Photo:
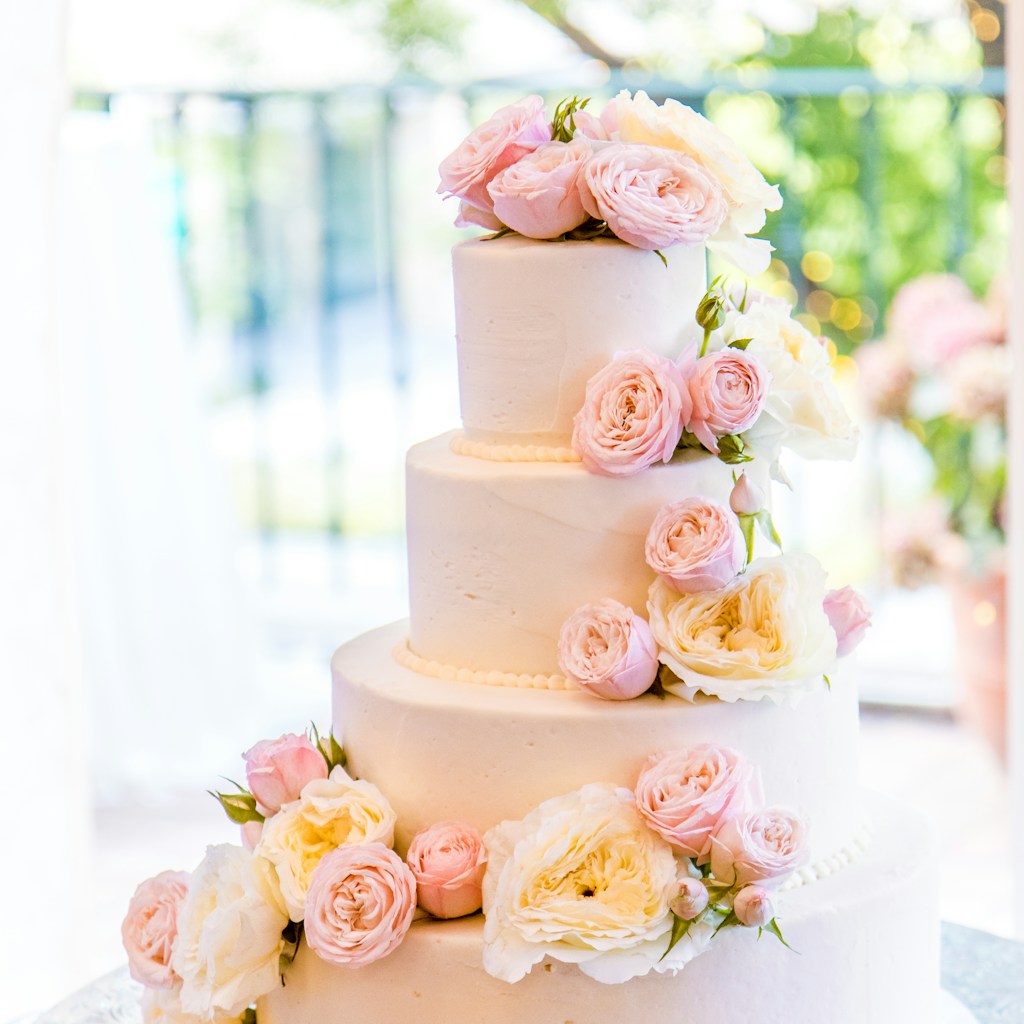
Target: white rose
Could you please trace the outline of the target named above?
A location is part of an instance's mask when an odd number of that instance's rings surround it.
[[[193,874],[189,891],[178,912],[178,932],[172,956],[172,968],[181,978],[181,1008],[185,1013],[208,1019],[237,1016],[258,998],[279,985],[279,957],[283,949],[282,931],[289,919],[275,903],[264,876],[254,868],[253,858],[242,848],[225,844],[208,848],[205,858]]]
[[[315,779],[306,784],[298,800],[288,804],[266,822],[254,856],[270,863],[282,903],[292,921],[304,920],[305,901],[311,875],[324,854],[340,846],[380,842],[391,849],[394,842],[395,814],[390,804],[376,786],[364,780],[354,780],[340,767],[336,767],[327,779]]]
[[[673,922],[668,902],[676,895],[677,865],[671,849],[642,822],[628,790],[607,784],[590,784],[578,791],[546,801],[520,821],[505,821],[484,836],[489,861],[483,883],[484,935],[484,968],[492,975],[508,982],[518,981],[546,956],[568,963],[577,963],[584,974],[604,983],[618,983],[651,971],[674,971],[705,949],[713,929],[696,925],[663,961]]]
[[[682,152],[694,159],[722,185],[730,211],[721,227],[707,243],[709,249],[721,253],[750,275],[761,273],[767,268],[772,248],[769,241],[745,237],[761,230],[765,223],[767,212],[781,209],[782,200],[777,186],[771,186],[729,136],[699,113],[673,99],[668,99],[660,107],[641,90],[631,97],[624,89],[614,100],[620,141],[658,146]]]
[[[147,989],[142,993],[141,1007],[144,1024],[238,1024],[241,1018],[237,1015],[217,1015],[212,1018],[188,1013],[183,1010],[180,1000],[180,985],[172,988]]]
[[[666,682],[665,689],[689,700],[699,691],[726,701],[769,698],[777,702],[816,686],[836,658],[836,636],[824,611],[825,572],[815,559],[805,554],[788,554],[752,562],[747,571],[719,590],[683,595],[659,577],[650,587],[648,604],[649,620],[661,661],[680,679],[679,683]]]
[[[780,308],[758,303],[748,313],[729,315],[724,333],[728,339],[751,339],[745,351],[759,360],[771,374],[772,382],[761,416],[742,436],[752,450],[774,459],[780,447],[787,447],[805,458],[850,459],[855,454],[859,435],[834,385],[830,356],[824,343]]]

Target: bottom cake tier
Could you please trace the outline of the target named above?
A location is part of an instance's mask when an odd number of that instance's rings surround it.
[[[487,975],[482,966],[483,918],[479,914],[453,921],[416,921],[400,947],[388,957],[363,968],[344,968],[327,963],[303,945],[283,978],[284,984],[258,1003],[258,1024],[478,1024],[752,1024],[914,1024],[938,1020],[939,927],[934,897],[933,852],[928,826],[917,814],[891,801],[869,798],[874,828],[871,846],[858,861],[829,876],[786,892],[779,919],[792,951],[770,935],[739,927],[721,932],[706,951],[674,976],[653,974],[614,986],[592,981],[573,966],[546,960],[520,982],[511,985]]]

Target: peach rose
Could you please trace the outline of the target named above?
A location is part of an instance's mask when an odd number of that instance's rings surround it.
[[[697,497],[691,497],[664,507],[657,514],[648,532],[645,543],[645,557],[651,569],[681,593],[694,593],[718,590],[736,577],[746,563],[745,541],[736,516],[728,509],[714,500]]]
[[[190,876],[187,872],[165,871],[141,883],[130,900],[129,907],[121,929],[122,941],[127,954],[131,978],[149,988],[171,987],[179,980],[171,965],[171,953],[176,936],[178,911],[188,892]]]
[[[399,946],[411,924],[416,906],[416,882],[412,872],[399,856],[380,842],[365,845],[341,847],[323,856],[312,875],[308,893],[304,927],[306,942],[323,960],[343,966],[360,967],[387,956]]]
[[[246,765],[246,775],[250,790],[257,800],[258,809],[267,817],[277,813],[284,804],[298,799],[305,785],[314,779],[325,779],[328,775],[328,766],[323,756],[306,735],[286,734],[277,739],[261,741],[243,754]]]
[[[473,827],[460,823],[442,821],[417,833],[409,847],[406,860],[416,880],[417,899],[419,906],[436,917],[450,919],[468,915],[480,910],[482,899],[482,881],[486,866],[486,854],[479,834]]]
[[[759,773],[733,750],[706,744],[650,757],[634,789],[636,806],[648,825],[687,857],[706,863],[710,854],[712,833],[728,818],[743,813],[762,796]]]
[[[775,900],[771,892],[763,886],[755,885],[746,885],[735,895],[733,909],[742,926],[763,928],[776,916]]]
[[[684,422],[689,416],[691,403],[682,373],[672,361],[645,350],[637,350],[619,354],[587,382],[583,406],[574,419],[572,446],[589,472],[609,476],[632,476],[657,462],[670,462],[681,436]]]
[[[561,630],[559,640],[559,663],[565,675],[587,692],[604,699],[621,700],[635,698],[650,688],[658,674],[658,650],[648,624],[630,608],[613,599],[608,598],[599,602],[582,606],[567,619]]]
[[[477,209],[490,212],[494,206],[486,188],[496,175],[551,138],[551,131],[541,96],[532,95],[498,110],[492,117],[477,128],[450,154],[443,160],[439,168],[441,179],[437,192],[456,196]]]
[[[758,418],[767,399],[772,376],[757,359],[736,348],[725,348],[697,360],[686,381],[693,409],[686,426],[710,452],[719,453],[718,438],[727,435],[736,435],[753,425]]]
[[[585,139],[580,138],[569,143],[551,142],[541,146],[498,174],[488,185],[488,192],[493,202],[493,214],[504,224],[525,236],[540,239],[556,238],[581,225],[587,218],[576,182],[584,162],[591,155],[591,148]]]
[[[590,215],[607,222],[609,229],[619,238],[641,249],[658,250],[680,243],[701,244],[720,227],[728,211],[719,183],[688,156],[655,146],[609,143],[598,150],[584,166],[578,181],[583,205]]]
[[[760,882],[766,885],[777,885],[803,862],[806,852],[805,826],[798,816],[784,809],[769,808],[726,819],[711,837],[710,861],[713,874],[718,881],[728,884],[746,885],[753,882]]]
[[[871,611],[865,600],[854,588],[848,586],[841,589],[828,591],[824,600],[824,609],[837,638],[837,656],[841,657],[850,653],[859,645],[871,623]]]

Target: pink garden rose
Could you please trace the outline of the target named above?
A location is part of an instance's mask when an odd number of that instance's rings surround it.
[[[186,872],[165,871],[139,885],[130,901],[128,911],[121,927],[122,941],[127,954],[131,978],[150,988],[164,988],[173,986],[179,979],[171,967],[171,953],[177,933],[178,910],[188,892],[190,877]]]
[[[607,222],[609,229],[619,238],[641,249],[658,250],[680,243],[701,244],[719,229],[728,212],[721,185],[693,159],[678,152],[654,146],[611,143],[598,149],[584,166],[579,181],[583,206],[590,215]]]
[[[613,599],[607,598],[596,603],[585,605],[575,611],[564,623],[559,636],[559,664],[566,676],[587,692],[604,699],[619,700],[632,699],[647,691],[656,679],[659,665],[657,648],[648,623],[630,608]]]
[[[418,905],[436,917],[450,919],[469,915],[479,910],[482,903],[482,882],[486,866],[486,854],[480,834],[471,826],[454,822],[441,822],[418,832],[409,846],[406,861],[415,877]]]
[[[693,877],[683,877],[677,882],[675,892],[669,903],[669,907],[672,913],[683,920],[690,921],[700,916],[708,906],[709,900],[708,890],[701,880]]]
[[[462,199],[459,208],[459,212],[455,221],[455,227],[462,228],[476,226],[491,231],[500,230],[503,226],[500,220],[490,211],[478,209]]]
[[[681,593],[693,593],[718,590],[734,579],[746,564],[746,546],[737,518],[730,510],[712,499],[693,497],[663,507],[657,514],[647,534],[645,545],[646,560],[651,569],[669,582]]]
[[[304,786],[314,779],[328,778],[328,766],[322,754],[304,734],[286,734],[276,739],[261,741],[243,754],[249,787],[257,802],[258,809],[267,817],[276,814],[283,805],[298,799]]]
[[[763,886],[755,885],[746,885],[735,895],[733,909],[741,924],[748,927],[765,927],[777,914],[773,894]]]
[[[752,882],[760,882],[766,885],[778,884],[802,863],[805,856],[805,827],[801,819],[791,812],[775,807],[729,818],[720,825],[711,838],[710,860],[714,877],[722,883],[745,885]]]
[[[583,164],[591,154],[591,148],[585,139],[576,139],[569,143],[551,142],[540,146],[497,175],[488,186],[488,192],[493,202],[493,214],[504,224],[525,236],[540,239],[556,238],[581,225],[587,218],[577,185],[577,180]]]
[[[733,750],[709,745],[701,745],[650,757],[638,780],[634,791],[636,806],[648,825],[674,847],[699,863],[706,863],[711,852],[711,835],[727,819],[745,813],[761,796],[760,775]]]
[[[824,609],[837,638],[837,656],[841,657],[850,653],[859,645],[871,623],[871,612],[864,598],[852,587],[847,586],[841,589],[828,591],[824,600]]]
[[[551,138],[551,130],[541,97],[534,95],[500,109],[487,121],[474,130],[439,166],[440,182],[437,192],[456,196],[477,209],[490,212],[493,206],[487,187],[496,175]]]
[[[619,354],[587,382],[583,406],[574,419],[572,446],[589,472],[609,476],[632,476],[657,462],[670,462],[682,434],[683,424],[690,415],[691,403],[682,373],[672,361],[645,350],[637,350]]]
[[[766,402],[772,378],[770,372],[754,357],[739,349],[728,347],[700,358],[693,365],[687,378],[687,385],[692,405],[691,415],[685,425],[709,451],[719,454],[718,437],[738,434],[752,426],[758,418]]]
[[[411,924],[416,906],[416,883],[413,873],[397,854],[381,843],[373,843],[339,847],[324,856],[313,871],[307,895],[304,926],[306,942],[323,960],[344,966],[358,967],[371,963],[388,955],[400,945]]]
[[[915,381],[915,375],[903,346],[887,341],[876,340],[859,345],[855,356],[858,369],[858,385],[860,393],[871,412],[878,417],[900,420],[907,415]]]

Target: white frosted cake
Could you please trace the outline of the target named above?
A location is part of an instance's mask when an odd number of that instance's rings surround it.
[[[767,495],[787,456],[848,457],[857,439],[831,381],[831,354],[778,300],[705,276],[707,247],[759,269],[768,252],[753,239],[778,196],[698,114],[624,94],[598,119],[571,102],[549,119],[536,97],[501,111],[442,166],[443,188],[461,199],[463,220],[493,228],[496,236],[460,243],[453,255],[462,428],[411,449],[406,468],[410,618],[348,642],[334,654],[332,735],[266,740],[246,753],[248,787],[220,797],[251,851],[214,847],[192,877],[167,873],[140,886],[124,927],[132,972],[147,984],[147,1020],[252,1020],[265,1024],[640,1024],[654,1018],[679,1024],[901,1024],[938,1019],[938,928],[928,831],[914,813],[859,789],[856,694],[847,672],[833,664],[855,646],[869,622],[864,602],[849,588],[826,590],[824,569],[776,536]]]

